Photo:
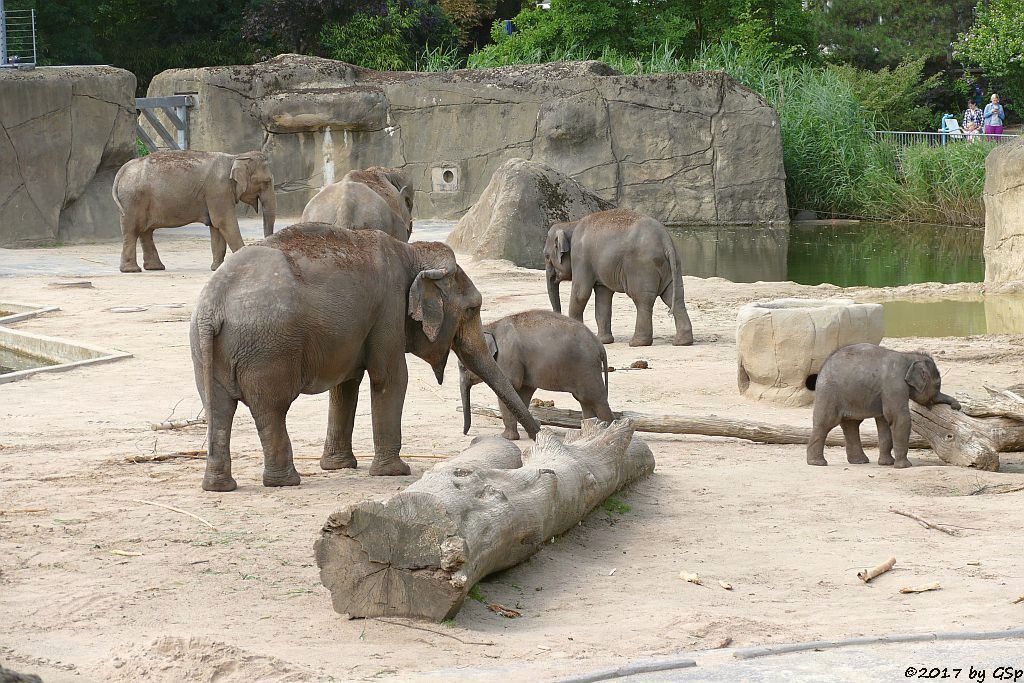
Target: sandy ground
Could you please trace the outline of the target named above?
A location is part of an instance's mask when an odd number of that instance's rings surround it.
[[[153,433],[150,422],[196,415],[202,407],[193,383],[187,331],[191,308],[208,276],[209,242],[198,236],[160,239],[166,273],[117,274],[117,244],[18,252],[23,260],[60,262],[68,275],[86,273],[92,289],[51,289],[63,277],[34,274],[0,277],[0,299],[61,305],[62,311],[17,324],[17,328],[132,352],[132,359],[0,385],[0,510],[46,508],[41,512],[0,514],[0,662],[19,670],[41,673],[47,681],[460,680],[542,680],[637,658],[703,651],[728,637],[734,646],[938,630],[995,630],[1020,624],[1024,605],[1010,603],[1024,592],[1024,572],[1019,561],[1024,493],[969,495],[987,483],[1024,483],[1024,455],[1005,454],[1003,473],[984,473],[942,465],[929,451],[911,452],[911,470],[846,465],[841,449],[829,449],[830,468],[806,467],[803,446],[772,446],[727,439],[651,435],[657,472],[619,496],[630,508],[621,515],[600,510],[526,563],[481,582],[483,596],[523,612],[519,619],[505,619],[470,599],[451,625],[347,619],[333,612],[313,561],[312,545],[326,516],[348,503],[401,491],[440,456],[456,454],[477,434],[501,432],[499,422],[476,417],[470,436],[462,436],[455,362],[439,387],[426,363],[410,355],[404,450],[413,468],[412,477],[370,478],[365,469],[372,451],[368,395],[360,403],[355,442],[362,466],[357,471],[320,472],[317,463],[326,427],[327,395],[300,397],[288,421],[303,481],[297,488],[269,489],[260,486],[262,458],[250,414],[240,406],[232,439],[237,492],[216,495],[200,490],[203,460],[134,463],[132,458],[204,449],[205,427]],[[887,298],[884,291],[686,278],[687,299],[697,338],[693,348],[672,348],[669,313],[657,309],[655,345],[644,350],[627,347],[635,313],[626,297],[616,296],[609,360],[617,368],[647,358],[652,369],[611,375],[611,407],[662,414],[714,414],[809,426],[810,411],[747,403],[736,392],[734,330],[737,307],[752,300],[785,296]],[[952,393],[979,393],[986,382],[1004,386],[1022,381],[1021,337],[992,335],[965,339],[894,339],[891,347],[933,349]],[[485,319],[547,304],[543,273],[462,258],[461,262],[485,297]],[[893,506],[962,527],[957,537],[938,533],[887,511]],[[866,587],[855,571],[895,555],[897,568]],[[902,596],[898,588],[939,580],[943,590]],[[210,520],[216,531],[185,515],[138,501],[176,506]],[[570,396],[538,392],[562,407],[576,407]],[[680,571],[699,572],[705,587],[679,580]],[[957,289],[922,286],[903,291],[928,295]],[[149,305],[142,313],[114,313],[107,308]],[[479,386],[473,398],[495,405],[493,394]]]

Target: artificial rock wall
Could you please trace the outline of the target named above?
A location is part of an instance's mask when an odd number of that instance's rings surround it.
[[[120,238],[119,215],[111,197],[112,179],[121,165],[135,156],[135,76],[128,71],[103,66],[82,67],[44,67],[32,69],[0,69],[0,247],[25,247],[64,242],[77,242]]]
[[[985,229],[984,252],[987,282],[999,282],[1024,280],[1024,138],[997,146],[988,156],[986,161],[984,195],[985,211]]]
[[[260,148],[269,154],[277,186],[280,213],[296,215],[323,184],[339,179],[349,170],[376,165],[404,167],[416,183],[416,217],[457,218],[476,202],[499,164],[516,157],[542,162],[573,177],[607,201],[652,214],[664,222],[706,224],[788,222],[780,133],[777,114],[756,94],[719,72],[624,77],[600,62],[559,63],[443,73],[378,72],[331,60],[284,54],[262,64],[165,71],[152,80],[148,96],[197,93],[198,106],[191,112],[190,137],[192,148],[236,153]]]

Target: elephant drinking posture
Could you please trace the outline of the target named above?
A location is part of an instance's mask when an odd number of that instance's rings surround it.
[[[404,475],[411,471],[399,455],[402,442],[401,421],[408,379],[405,354],[411,352],[430,363],[440,383],[450,351],[483,379],[511,409],[532,437],[540,428],[487,350],[480,323],[481,296],[446,244],[431,242],[404,244],[377,231],[350,231],[319,223],[296,224],[239,253],[213,275],[200,295],[191,323],[190,336],[195,376],[208,418],[208,457],[203,489],[214,491],[234,490],[229,449],[232,419],[239,400],[248,405],[264,450],[264,486],[299,485],[284,419],[291,404],[300,394],[330,393],[328,428],[321,464],[322,469],[356,468],[352,437],[359,387],[365,372],[370,376],[374,454],[370,475]]]
[[[372,167],[365,170],[353,170],[346,174],[341,181],[325,186],[309,202],[303,211],[301,221],[306,222],[322,222],[331,224],[336,227],[356,230],[369,229],[380,230],[401,241],[408,242],[412,231],[413,185],[402,169],[379,167]]]
[[[169,151],[155,153],[127,162],[116,174],[112,189],[113,199],[119,210],[123,240],[120,270],[124,272],[140,272],[136,254],[137,241],[142,242],[143,264],[146,270],[164,270],[153,239],[154,229],[178,227],[201,222],[210,228],[213,259],[211,269],[216,269],[224,260],[227,246],[236,252],[244,246],[235,211],[236,202],[243,202],[258,210],[262,207],[264,237],[273,234],[277,208],[272,174],[266,157],[262,152],[254,151],[238,155],[197,151]]]
[[[860,441],[859,426],[864,419],[875,418],[879,442],[878,465],[893,465],[898,469],[912,466],[907,456],[911,431],[910,399],[925,406],[942,403],[950,405],[955,411],[962,408],[957,400],[941,392],[941,377],[933,358],[926,353],[900,352],[865,343],[847,346],[839,349],[826,358],[819,373],[808,378],[807,387],[815,391],[812,432],[807,448],[807,463],[811,465],[827,465],[823,452],[826,436],[835,426],[841,425],[846,445],[847,459],[850,464],[861,464],[869,462]]]
[[[549,230],[544,248],[549,298],[554,312],[561,312],[558,284],[567,280],[572,280],[569,310],[569,317],[581,320],[592,291],[596,296],[596,318],[599,340],[606,344],[614,342],[611,327],[611,304],[614,292],[625,292],[633,301],[637,310],[634,334],[629,346],[647,346],[653,343],[653,305],[659,296],[668,306],[674,318],[676,331],[673,345],[688,345],[693,343],[692,327],[685,304],[681,264],[675,245],[664,226],[653,218],[625,210],[613,209],[590,214],[579,221],[554,224]]]
[[[569,392],[581,403],[583,418],[597,417],[609,423],[615,419],[608,405],[608,368],[606,351],[594,334],[579,321],[546,310],[531,310],[507,316],[483,326],[484,338],[492,355],[524,403],[528,405],[536,389]],[[464,415],[464,434],[471,427],[470,388],[483,381],[460,361],[460,385]],[[500,407],[505,428],[502,436],[511,440],[519,439],[516,417],[503,403]]]

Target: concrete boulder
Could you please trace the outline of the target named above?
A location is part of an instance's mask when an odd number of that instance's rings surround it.
[[[135,77],[130,72],[110,67],[45,67],[28,70],[0,68],[0,247],[26,247],[63,242],[78,242],[120,238],[118,211],[111,197],[112,182],[118,168],[135,155]]]
[[[235,153],[260,148],[271,157],[281,215],[297,215],[323,185],[352,170],[376,165],[405,168],[417,189],[415,218],[460,218],[477,201],[496,169],[512,157],[542,162],[582,183],[603,199],[656,217],[665,223],[788,223],[780,130],[776,113],[763,99],[722,72],[626,76],[599,62],[570,62],[436,73],[378,72],[331,60],[295,55],[283,55],[259,64],[164,71],[152,80],[148,96],[194,93],[199,105],[190,113],[190,137],[192,148]]]
[[[813,403],[814,393],[806,388],[807,377],[818,372],[827,356],[843,346],[859,343],[880,343],[884,333],[883,307],[879,304],[858,304],[848,299],[811,300],[807,299],[782,299],[745,305],[739,310],[737,323],[738,385],[741,394],[752,399],[770,401],[789,406],[805,406]]]
[[[1000,145],[989,154],[986,160],[984,195],[985,211],[985,226],[984,255],[986,267],[985,282],[999,282],[1024,280],[1024,138],[1013,142]]]
[[[612,208],[612,204],[586,189],[580,183],[544,164],[523,159],[510,159],[497,169],[477,202],[458,223],[447,240],[453,249],[481,258],[506,259],[521,267],[544,268],[543,248],[548,229],[553,223],[579,219],[593,212]]]

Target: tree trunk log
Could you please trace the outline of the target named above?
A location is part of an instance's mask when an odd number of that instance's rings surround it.
[[[545,542],[576,525],[587,513],[623,486],[654,471],[654,456],[643,441],[632,438],[634,429],[629,420],[617,420],[609,426],[587,419],[579,431],[569,433],[561,440],[549,430],[541,431],[534,446],[523,454],[520,467],[518,447],[501,439],[476,440],[469,449],[426,472],[421,479],[385,502],[367,501],[351,505],[329,517],[314,548],[322,582],[331,591],[334,610],[352,617],[383,616],[415,617],[439,621],[455,616],[475,582],[492,573],[518,564],[539,550]]]
[[[1008,389],[996,389],[985,385],[985,389],[988,393],[988,397],[974,397],[968,396],[960,400],[964,413],[973,417],[1004,417],[1019,421],[1024,423],[1024,399],[1017,393]]]
[[[939,404],[929,407],[910,402],[913,430],[928,440],[936,454],[948,464],[990,471],[999,471],[999,452],[1004,448],[1005,430],[995,429],[994,420],[985,420],[969,416],[944,404]]]

